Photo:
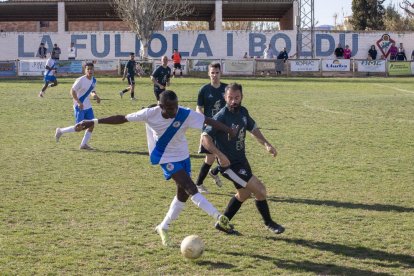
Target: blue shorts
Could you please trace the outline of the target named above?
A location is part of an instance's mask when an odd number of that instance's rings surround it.
[[[161,164],[160,165],[163,171],[165,179],[167,180],[171,179],[172,175],[182,169],[184,169],[189,176],[191,177],[191,165],[190,158],[188,158],[182,161],[174,162],[173,162]]]
[[[74,111],[75,123],[77,123],[81,122],[81,121],[86,119],[87,120],[91,120],[95,118],[94,116],[93,109],[91,108],[84,110],[79,110],[79,108],[77,105],[75,108],[74,106]]]
[[[56,77],[54,76],[44,76],[44,80],[45,84],[47,82],[53,82],[57,81]]]

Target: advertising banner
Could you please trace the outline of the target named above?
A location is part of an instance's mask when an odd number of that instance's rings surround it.
[[[408,62],[402,61],[397,61],[395,62],[389,62],[388,65],[388,73],[390,76],[403,75],[411,75],[412,73],[411,66],[411,62],[407,61]]]
[[[86,63],[91,62],[94,64],[94,70],[97,71],[117,71],[118,69],[119,64],[119,60],[86,60],[84,61],[83,62],[83,67]]]
[[[136,67],[137,75],[142,76],[149,76],[152,74],[153,70],[153,62],[151,61],[144,61],[136,60]],[[129,61],[127,60],[121,60],[119,61],[120,67],[120,74],[122,75],[124,71],[126,63]]]
[[[57,69],[58,73],[71,73],[80,74],[83,72],[82,65],[82,61],[78,60],[61,60],[57,61]]]
[[[227,60],[223,61],[223,73],[226,74],[230,75],[234,74],[239,75],[251,75],[253,74],[254,66],[254,61],[252,60]]]
[[[288,60],[290,64],[291,70],[293,72],[318,72],[320,67],[320,60],[315,60],[317,59],[312,60],[310,59],[308,60]]]
[[[275,65],[276,67],[275,61],[277,60],[266,60],[256,59],[256,72],[267,71],[275,71]]]
[[[414,76],[414,62],[411,62],[411,71]]]
[[[0,61],[0,77],[6,77],[4,76],[10,77],[15,76],[17,75],[17,71],[16,62],[14,61]]]
[[[41,59],[43,60],[21,60],[19,61],[18,72],[18,76],[42,76],[45,69],[46,59]]]
[[[220,62],[219,60],[209,59],[191,59],[193,60],[189,60],[188,65],[189,68],[187,69],[191,72],[208,72],[208,65],[214,61],[215,62]]]
[[[357,65],[357,71],[360,72],[386,72],[386,60],[355,60],[355,64]]]
[[[322,71],[349,72],[350,70],[350,60],[348,59],[336,59],[332,60],[326,59],[328,60],[322,60]]]

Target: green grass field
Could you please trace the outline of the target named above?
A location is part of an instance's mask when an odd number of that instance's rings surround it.
[[[96,127],[90,143],[97,151],[78,151],[83,134],[74,133],[63,136],[58,144],[54,140],[54,128],[73,125],[72,104],[69,92],[74,78],[60,78],[58,87],[48,89],[44,100],[36,97],[42,85],[42,80],[0,80],[0,144],[0,195],[0,275],[129,275],[133,274],[200,275],[315,275],[414,275],[414,91],[413,78],[348,78],[234,79],[227,77],[222,81],[228,82],[236,80],[244,85],[244,103],[268,140],[277,147],[279,154],[274,160],[251,136],[247,138],[248,155],[253,171],[267,186],[272,217],[286,227],[286,232],[278,237],[266,230],[252,200],[247,201],[232,221],[243,236],[227,236],[213,228],[214,220],[189,202],[180,217],[169,230],[176,247],[164,248],[153,229],[163,218],[175,193],[174,183],[163,180],[160,168],[149,164],[144,125],[131,123],[117,126],[100,125]],[[100,105],[94,104],[95,116],[100,117],[133,112],[154,102],[150,81],[146,78],[137,80],[137,102],[131,102],[127,95],[121,100],[117,92],[127,86],[120,78],[98,78],[97,92],[103,99]],[[181,105],[195,108],[198,88],[209,80],[200,78],[174,79],[171,89],[178,93]],[[187,261],[179,252],[180,241],[189,234],[200,235],[206,244],[205,254],[197,261]],[[211,192],[207,197],[222,212],[235,191],[233,185],[228,182],[220,189],[208,178],[206,183]],[[193,179],[197,176],[203,157],[197,154],[199,132],[194,130],[187,135],[192,153]]]

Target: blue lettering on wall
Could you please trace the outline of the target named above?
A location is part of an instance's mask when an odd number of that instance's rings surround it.
[[[41,42],[45,43],[45,46],[48,50],[48,52],[51,52],[53,48],[53,43],[50,37],[50,35],[43,35],[41,41]]]
[[[141,42],[138,37],[139,36],[135,35],[135,52],[137,56],[140,56],[141,52],[140,54],[141,46]]]
[[[291,41],[289,37],[285,34],[283,33],[278,33],[271,37],[270,43],[274,48],[276,51],[276,55],[278,55],[280,51],[277,50],[284,50],[282,49],[276,49],[276,43],[278,39],[283,39],[285,43],[285,47],[288,54],[289,53],[291,49]]]
[[[352,45],[351,49],[352,53],[352,57],[356,55],[358,52],[358,44],[359,39],[358,34],[352,34]]]
[[[160,57],[164,55],[166,53],[167,49],[167,42],[166,38],[163,35],[156,33],[154,34],[153,34],[150,40],[148,50],[148,55],[152,57]],[[154,52],[151,47],[152,42],[154,39],[158,39],[159,40],[161,45],[161,49],[157,52]]]
[[[266,42],[266,37],[264,34],[256,33],[250,33],[249,36],[249,56],[256,56],[254,57],[260,56],[258,57],[262,56],[264,50],[266,46],[265,44]]]
[[[18,35],[18,56],[21,57],[33,57],[34,55],[34,53],[32,52],[24,52],[24,36],[22,35]],[[37,54],[37,51],[36,52]]]
[[[71,42],[73,42],[75,47],[78,49],[86,49],[86,43],[78,43],[78,40],[85,40],[87,39],[87,35],[86,34],[84,35],[71,35]]]
[[[332,55],[332,54],[334,51],[335,47],[335,43],[334,39],[331,35],[327,34],[316,34],[316,56],[325,57]],[[328,50],[324,51],[322,51],[322,42],[323,40],[327,40],[328,46]]]
[[[197,37],[193,50],[191,56],[198,56],[199,53],[204,53],[208,56],[206,57],[212,57],[213,55],[209,44],[207,38],[205,34],[199,34]],[[204,47],[201,46],[203,45]]]
[[[227,33],[227,56],[233,56],[233,33]]]
[[[91,51],[93,56],[98,58],[102,58],[107,56],[109,54],[110,50],[110,36],[109,34],[105,34],[104,37],[104,44],[103,42],[104,47],[103,51],[99,53],[97,50],[97,40],[96,35],[91,35]]]
[[[296,56],[301,57],[312,57],[312,52],[310,51],[304,51],[302,47],[302,43],[303,35],[300,35],[297,42],[300,46],[298,51],[300,52],[296,54],[298,55]]]
[[[189,52],[185,51],[185,52],[180,50],[179,45],[179,39],[178,34],[173,34],[172,37],[172,49],[177,49],[180,53],[182,57],[187,57],[189,56]]]
[[[129,56],[129,53],[133,51],[131,50],[124,52],[121,50],[122,46],[121,41],[121,35],[119,34],[115,34],[115,57],[125,57]]]

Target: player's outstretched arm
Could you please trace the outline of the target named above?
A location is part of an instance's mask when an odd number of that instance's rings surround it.
[[[256,139],[259,143],[265,146],[267,151],[274,157],[278,156],[277,155],[277,151],[266,139],[261,132],[259,128],[255,128],[251,133]]]
[[[122,124],[128,122],[128,121],[125,116],[126,115],[115,115],[109,117],[97,119],[89,120],[84,120],[77,124],[76,123],[75,129],[78,131],[89,128],[98,124]]]
[[[223,154],[215,145],[212,138],[206,133],[203,133],[202,136],[202,145],[210,152],[214,154],[217,158],[220,165],[220,166],[225,168],[230,166],[230,162],[226,155]]]
[[[205,119],[204,123],[211,126],[216,129],[223,132],[227,133],[232,138],[236,137],[238,130],[238,126],[236,127],[231,128],[218,121],[208,117],[205,117]]]

